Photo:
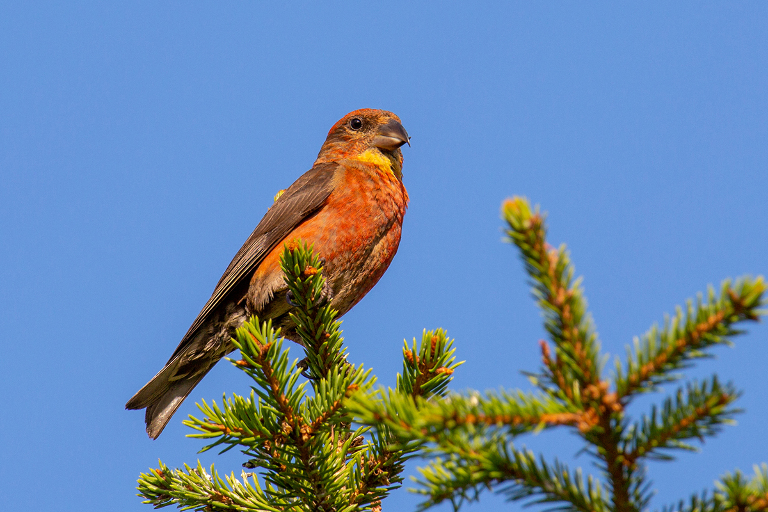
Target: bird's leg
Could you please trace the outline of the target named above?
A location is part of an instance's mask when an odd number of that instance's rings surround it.
[[[334,295],[333,289],[331,287],[327,279],[323,285],[319,299],[317,304],[325,304],[329,302],[333,299]]]
[[[319,305],[325,304],[329,302],[333,299],[334,294],[332,289],[326,275],[326,278],[318,302]],[[327,266],[327,262],[325,258],[319,257],[320,268],[325,272]]]
[[[329,302],[333,299],[334,293],[328,281],[326,280],[323,285],[320,295],[316,302],[316,305],[321,305],[325,304]],[[299,304],[295,302],[294,295],[290,289],[286,293],[286,301],[290,306],[295,307],[299,307]]]
[[[307,357],[306,357],[297,363],[297,368],[301,369],[301,375],[309,380],[318,380],[322,377],[312,374],[310,370]],[[343,369],[347,371],[351,368],[351,364],[346,361],[346,358],[342,363]]]
[[[323,287],[319,298],[316,305],[322,305],[326,303],[331,301],[334,295],[333,291],[329,284],[326,282]],[[293,293],[289,290],[286,294],[286,301],[290,306],[295,307],[299,307],[299,304],[295,303]]]

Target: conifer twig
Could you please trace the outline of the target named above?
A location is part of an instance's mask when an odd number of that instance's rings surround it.
[[[551,465],[542,458],[537,458],[530,450],[516,450],[500,438],[481,443],[466,439],[459,441],[452,438],[449,459],[436,458],[429,466],[420,469],[419,481],[423,488],[419,492],[429,497],[420,506],[420,511],[448,500],[457,509],[466,501],[477,501],[482,490],[493,484],[506,484],[500,491],[514,501],[534,496],[534,503],[556,503],[567,504],[582,512],[603,512],[609,510],[604,491],[599,482],[590,477],[585,480],[579,469],[573,472],[562,462],[556,460]]]
[[[718,432],[721,425],[733,422],[731,418],[740,411],[729,407],[740,395],[731,385],[721,385],[715,376],[699,385],[691,383],[684,389],[679,387],[673,400],[671,396],[665,400],[661,410],[653,405],[650,416],[642,417],[640,424],[623,449],[625,465],[633,465],[641,457],[652,457],[662,460],[669,460],[672,458],[660,452],[666,449],[675,449],[696,450],[683,441],[689,439],[702,439]]]
[[[505,202],[501,210],[510,227],[506,232],[509,240],[520,249],[522,258],[530,277],[534,295],[544,315],[546,329],[555,344],[555,358],[550,358],[548,348],[543,345],[545,369],[545,374],[561,391],[568,400],[579,402],[582,396],[575,396],[575,389],[584,390],[591,386],[598,386],[600,382],[598,359],[599,345],[592,321],[587,312],[587,305],[579,280],[573,278],[574,271],[564,247],[556,249],[547,244],[544,217],[537,209],[532,211],[526,199],[516,197]]]
[[[706,350],[716,345],[730,343],[730,337],[741,332],[733,328],[734,324],[747,320],[758,320],[761,298],[766,288],[763,278],[759,277],[753,281],[745,279],[733,283],[727,279],[723,284],[718,297],[710,286],[706,302],[700,295],[696,302],[688,301],[685,314],[679,306],[674,317],[666,319],[663,329],[654,325],[648,333],[634,343],[634,350],[628,352],[626,370],[617,365],[617,391],[620,400],[625,404],[635,392],[651,390],[656,385],[676,378],[670,371],[684,368],[693,359],[707,356]]]

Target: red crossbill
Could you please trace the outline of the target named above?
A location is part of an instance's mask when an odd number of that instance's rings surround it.
[[[312,168],[297,180],[279,196],[228,266],[209,299],[163,369],[127,402],[126,409],[146,409],[146,430],[151,438],[157,438],[182,402],[213,366],[225,355],[234,349],[231,338],[235,330],[251,315],[258,314],[261,319],[271,319],[288,339],[301,343],[288,314],[291,307],[280,264],[283,246],[300,240],[314,244],[314,249],[325,261],[326,290],[332,307],[342,315],[351,309],[379,280],[390,264],[399,246],[402,224],[409,197],[402,182],[403,157],[400,148],[409,138],[398,117],[389,111],[362,109],[349,113],[332,127]]]

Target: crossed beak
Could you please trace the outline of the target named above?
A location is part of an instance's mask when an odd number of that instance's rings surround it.
[[[407,143],[410,147],[409,137],[403,126],[397,121],[393,119],[381,126],[380,126],[373,141],[374,146],[382,150],[386,150],[390,151],[398,148]]]

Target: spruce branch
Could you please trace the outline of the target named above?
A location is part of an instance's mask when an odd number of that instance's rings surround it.
[[[316,377],[325,376],[331,368],[339,368],[345,364],[346,353],[340,333],[340,322],[335,320],[337,313],[326,302],[325,279],[322,278],[323,264],[319,256],[313,253],[311,246],[299,242],[292,250],[286,245],[281,261],[281,267],[285,275],[290,294],[297,306],[291,311],[290,316],[307,348],[307,363],[311,372]]]
[[[587,311],[587,302],[580,284],[582,280],[573,278],[574,270],[564,246],[556,249],[547,244],[545,218],[537,208],[532,211],[527,199],[516,197],[505,202],[502,207],[503,215],[508,224],[507,235],[509,240],[519,248],[533,288],[533,293],[544,317],[545,328],[555,346],[555,357],[550,357],[548,347],[542,346],[544,363],[543,374],[547,381],[555,384],[569,401],[580,401],[579,391],[600,384],[599,344],[592,320]]]
[[[406,340],[403,350],[403,374],[398,374],[397,383],[397,394],[413,397],[411,398],[422,397],[443,396],[455,369],[464,362],[455,362],[455,350],[453,346],[453,340],[448,339],[445,331],[441,329],[433,331],[424,330],[421,342],[418,346],[415,337],[410,348]]]
[[[723,476],[716,486],[715,499],[719,501],[720,507],[727,512],[765,512],[768,508],[768,465],[764,463],[759,466],[754,466],[755,475],[749,480],[738,470]]]
[[[700,295],[695,302],[688,300],[685,313],[679,306],[674,317],[667,317],[662,328],[655,325],[641,339],[635,339],[633,349],[628,351],[625,370],[617,364],[616,385],[619,399],[626,404],[635,393],[651,390],[658,384],[676,379],[677,375],[671,372],[685,368],[695,358],[709,357],[707,350],[716,345],[729,344],[731,337],[742,332],[734,328],[736,323],[748,320],[758,320],[762,304],[762,297],[766,290],[766,284],[762,276],[755,279],[743,278],[734,284],[729,280],[723,281],[720,294],[716,295],[713,288],[709,288],[706,301]]]
[[[632,465],[641,457],[662,460],[672,460],[671,456],[663,451],[670,449],[680,449],[696,451],[696,448],[684,441],[690,439],[702,439],[706,436],[716,435],[722,425],[732,423],[732,417],[740,410],[730,407],[740,395],[731,384],[721,385],[715,375],[712,378],[699,384],[692,382],[678,389],[674,398],[670,397],[666,398],[660,410],[654,405],[649,416],[644,416],[627,439],[627,445],[622,449],[625,453],[625,464]]]
[[[399,436],[398,432],[403,429],[410,431],[423,415],[421,408],[430,405],[434,399],[445,396],[447,387],[456,368],[464,362],[455,362],[455,348],[443,329],[432,331],[424,331],[419,344],[414,337],[412,346],[405,342],[403,350],[403,374],[398,374],[396,388],[380,389],[370,395],[354,394],[348,403],[348,409],[362,425],[378,425],[374,438],[382,453],[387,454],[394,450],[403,454],[403,462],[419,450],[427,440],[407,436]],[[386,425],[381,421],[386,415],[390,420]]]
[[[633,487],[632,469],[624,466],[619,446],[622,434],[620,417],[623,405],[610,390],[610,382],[601,379],[599,364],[599,344],[592,320],[587,311],[587,303],[580,285],[581,279],[573,279],[574,269],[564,245],[557,250],[547,244],[544,217],[537,208],[532,210],[526,198],[515,197],[505,202],[501,208],[508,225],[507,236],[519,249],[532,285],[534,295],[543,313],[545,327],[555,347],[554,358],[546,342],[541,342],[543,369],[538,385],[552,394],[549,384],[557,386],[557,397],[583,409],[584,424],[581,430],[605,463],[604,470],[610,481],[614,504],[618,512],[629,512],[635,509],[629,506]]]
[[[556,460],[551,464],[546,462],[542,456],[538,458],[529,450],[518,450],[501,439],[480,443],[475,440],[452,446],[447,459],[438,458],[425,468],[420,468],[420,493],[428,497],[420,506],[422,510],[449,500],[457,511],[464,502],[477,501],[482,491],[497,483],[503,485],[500,491],[511,500],[533,499],[529,503],[558,503],[555,509],[578,510],[582,512],[601,512],[609,510],[604,491],[599,481],[589,476],[585,481],[580,469],[572,471],[563,463]]]
[[[711,497],[707,491],[704,491],[700,493],[691,495],[688,500],[681,500],[674,506],[665,506],[662,510],[662,512],[724,512],[724,510],[721,506],[721,500],[716,499],[716,495]]]
[[[287,503],[274,503],[266,499],[264,490],[254,476],[243,471],[240,480],[232,474],[222,479],[216,472],[213,465],[210,469],[210,475],[199,462],[194,469],[185,464],[183,470],[171,470],[159,461],[159,468],[140,475],[139,480],[141,495],[147,499],[143,502],[153,504],[156,509],[176,504],[181,510],[249,510],[280,511],[287,510]]]
[[[764,464],[754,466],[755,475],[749,480],[739,470],[725,475],[716,483],[714,492],[710,495],[706,491],[700,494],[694,494],[687,502],[682,500],[677,505],[664,507],[661,512],[768,512],[768,465]]]
[[[580,412],[543,394],[526,394],[520,391],[513,393],[502,390],[497,392],[475,393],[469,396],[450,394],[439,400],[412,399],[390,389],[382,393],[380,401],[363,402],[355,399],[350,405],[362,423],[384,426],[399,440],[418,440],[423,443],[442,442],[457,429],[468,428],[477,434],[500,431],[507,435],[517,435],[535,430],[561,425],[579,426],[584,420]]]

